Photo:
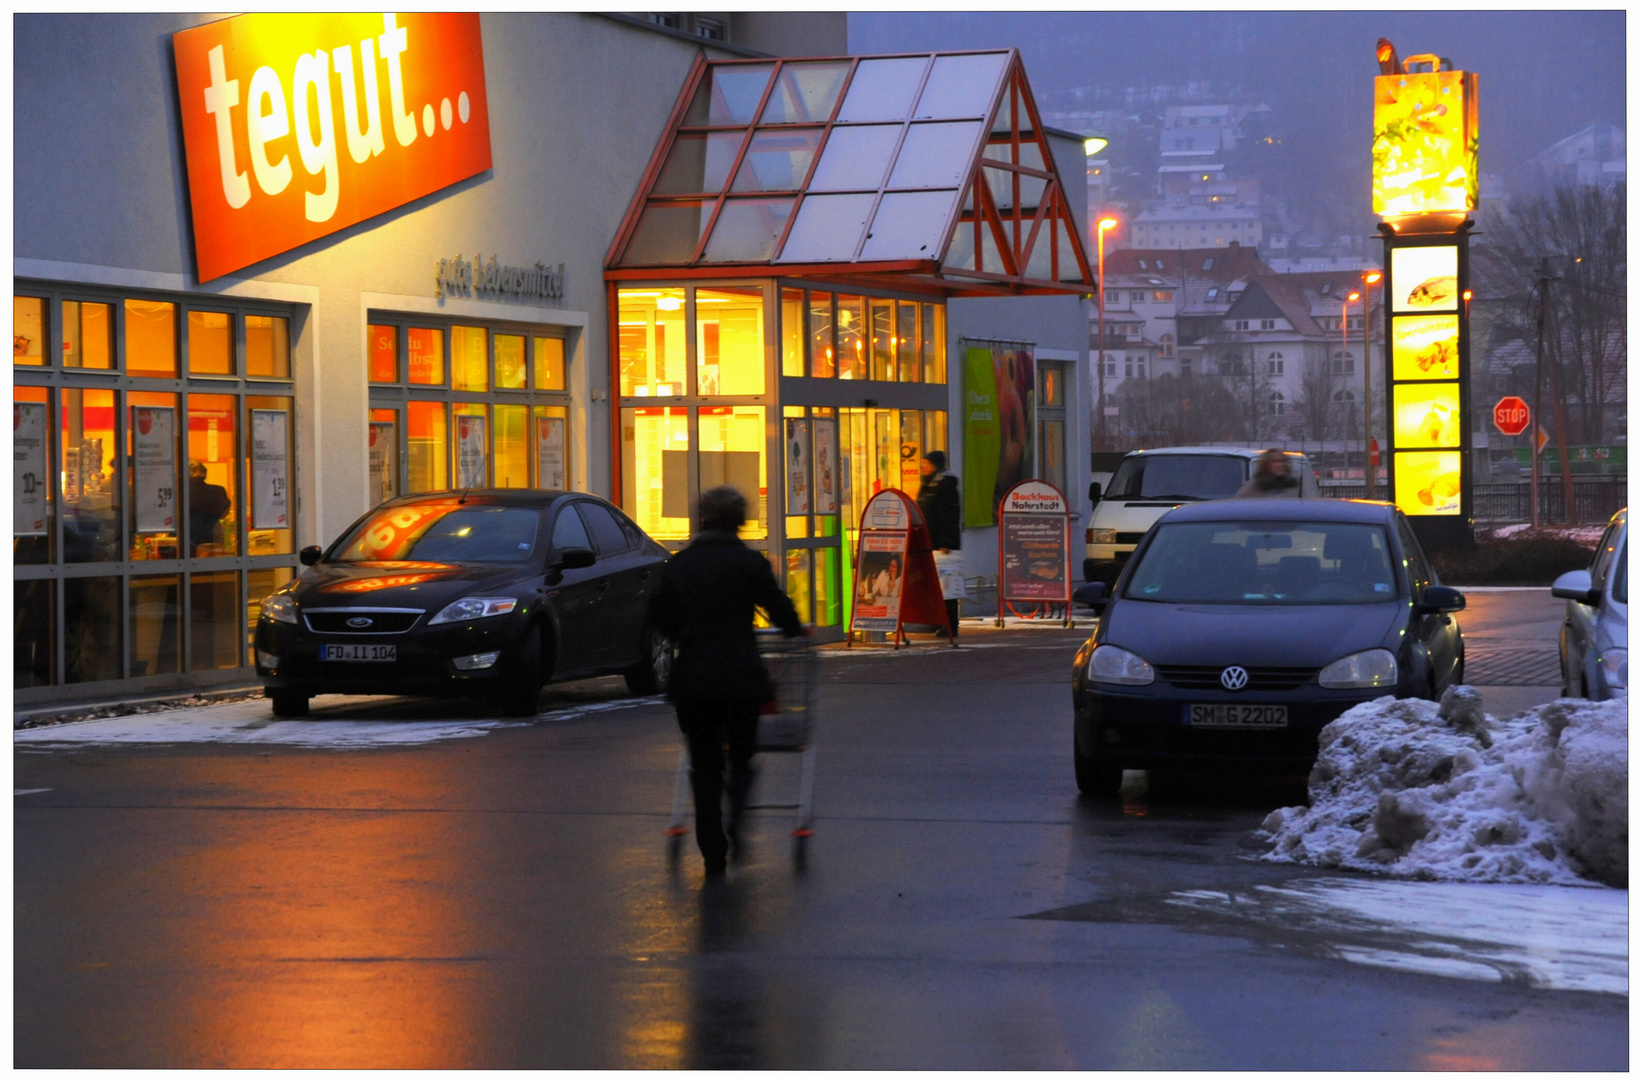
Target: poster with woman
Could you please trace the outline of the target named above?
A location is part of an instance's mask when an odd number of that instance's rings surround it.
[[[791,418],[786,420],[786,515],[808,515],[811,503],[810,475],[811,455],[810,422],[806,419]]]

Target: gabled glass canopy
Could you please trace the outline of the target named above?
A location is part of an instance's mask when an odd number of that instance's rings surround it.
[[[1087,292],[1094,279],[1016,50],[814,60],[697,61],[607,260],[607,278],[779,276],[869,279],[950,296]]]

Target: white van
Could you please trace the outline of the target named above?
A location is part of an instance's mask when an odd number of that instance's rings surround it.
[[[1088,489],[1093,508],[1085,539],[1084,579],[1111,587],[1140,539],[1163,514],[1185,502],[1232,498],[1249,477],[1262,450],[1237,447],[1171,447],[1132,452],[1122,459],[1105,491],[1096,481]],[[1286,451],[1289,474],[1300,479],[1299,497],[1318,498],[1322,496],[1317,477],[1304,454]]]

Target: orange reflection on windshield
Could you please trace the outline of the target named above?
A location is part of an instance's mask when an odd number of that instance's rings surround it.
[[[392,508],[377,515],[360,530],[358,537],[340,556],[344,561],[393,561],[413,548],[415,542],[438,520],[460,504],[454,499],[443,501]]]
[[[421,583],[438,579],[444,575],[435,573],[388,575],[380,577],[353,580],[339,583],[319,589],[322,592],[337,591],[347,593],[367,592]]]

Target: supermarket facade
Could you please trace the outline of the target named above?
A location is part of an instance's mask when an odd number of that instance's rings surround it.
[[[261,598],[293,577],[300,547],[327,543],[383,498],[464,485],[585,490],[609,499],[668,547],[687,542],[697,493],[725,481],[743,488],[756,510],[744,537],[768,555],[806,619],[838,635],[848,610],[853,525],[868,494],[892,486],[915,495],[921,453],[943,448],[969,491],[964,546],[970,578],[996,573],[992,493],[1014,478],[1045,477],[1079,499],[1088,463],[1085,206],[1079,139],[1041,126],[1016,52],[848,57],[842,15],[760,15],[733,45],[619,15],[407,13],[395,16],[18,16],[14,26],[16,147],[14,233],[14,686],[19,704],[243,683],[251,678],[249,639]]]

